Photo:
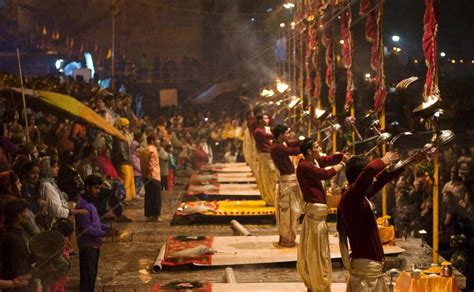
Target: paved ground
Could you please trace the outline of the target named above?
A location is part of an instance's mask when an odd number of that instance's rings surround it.
[[[107,239],[101,250],[96,291],[151,291],[153,284],[164,284],[174,281],[195,281],[224,282],[224,267],[182,268],[170,271],[163,271],[157,274],[150,273],[150,269],[156,257],[160,247],[165,241],[168,235],[233,235],[232,229],[227,225],[190,225],[170,226],[170,222],[179,200],[179,192],[163,194],[163,215],[165,222],[148,223],[144,221],[143,212],[143,198],[132,202],[124,213],[135,221],[128,223],[115,223],[121,232],[120,236]],[[295,263],[280,264],[236,266],[233,268],[237,281],[242,283],[279,282],[302,282],[296,271]],[[401,257],[387,259],[387,270],[393,267],[400,268],[408,267],[412,262],[424,262],[427,266],[430,262],[430,250],[419,248],[422,242],[418,239],[410,239],[406,241],[400,241],[396,243],[408,251]],[[72,263],[73,267],[66,280],[66,287],[68,291],[78,291],[79,282],[78,255],[72,257]],[[276,227],[272,225],[245,225],[252,234],[259,235],[272,235],[277,234]],[[334,282],[345,282],[345,273],[337,261],[334,265]],[[330,229],[334,230],[334,226],[330,224]]]

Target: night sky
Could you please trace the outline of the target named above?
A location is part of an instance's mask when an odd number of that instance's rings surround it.
[[[439,52],[444,51],[448,57],[457,58],[474,59],[474,0],[446,0],[440,2],[439,37]],[[421,57],[422,53],[421,46],[421,40],[423,29],[424,1],[420,0],[386,0],[384,10],[384,33],[386,37],[397,33],[401,38],[400,45],[403,49],[407,49],[408,54],[417,57]]]

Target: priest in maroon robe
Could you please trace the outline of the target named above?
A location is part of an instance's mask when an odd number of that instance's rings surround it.
[[[326,222],[328,210],[325,191],[320,180],[328,180],[334,176],[344,168],[345,164],[343,161],[349,158],[343,154],[337,154],[330,156],[320,156],[321,148],[318,142],[311,139],[305,139],[300,146],[305,159],[299,161],[296,174],[304,199],[304,211],[305,215],[300,236],[300,243],[298,247],[297,264],[297,269],[305,284],[309,291],[330,291],[330,287],[332,282],[332,269],[330,253],[328,229]]]

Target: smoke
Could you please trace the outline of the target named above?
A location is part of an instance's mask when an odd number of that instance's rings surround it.
[[[265,84],[270,80],[274,81],[277,76],[274,65],[275,59],[274,49],[276,40],[275,37],[264,31],[264,20],[269,16],[261,14],[261,11],[255,11],[256,15],[244,14],[240,14],[243,10],[239,5],[238,1],[231,1],[232,6],[228,7],[228,12],[232,14],[223,18],[224,36],[224,45],[228,48],[234,62],[234,67],[237,73],[237,77],[244,82],[255,83],[255,81]]]

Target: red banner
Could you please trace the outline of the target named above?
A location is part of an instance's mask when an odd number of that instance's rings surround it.
[[[384,65],[384,48],[382,36],[382,3],[378,1],[366,0],[361,0],[360,5],[360,15],[367,15],[366,26],[366,39],[372,43],[371,52],[371,67],[376,73],[375,81],[376,89],[374,96],[374,110],[378,111],[383,108],[387,92],[385,84]]]
[[[311,60],[314,68],[313,89],[313,96],[316,101],[320,98],[321,90],[321,67],[319,63],[320,46],[319,45],[319,35],[320,31],[319,26],[323,25],[322,15],[324,10],[326,6],[322,0],[315,0],[314,5],[316,21],[313,26],[314,34],[314,40],[312,49],[313,51],[312,60]]]
[[[317,68],[317,61],[316,63],[313,61],[317,60],[318,50],[318,38],[316,24],[314,20],[314,15],[312,9],[308,7],[308,17],[313,17],[312,21],[309,21],[307,25],[307,39],[305,61],[305,70],[306,74],[305,87],[306,94],[310,97],[318,98],[320,95],[314,95],[313,88],[313,82],[314,82],[311,78],[313,70]]]
[[[341,35],[343,42],[342,50],[342,54],[344,65],[346,69],[346,77],[347,81],[346,88],[345,102],[344,109],[346,112],[350,110],[350,107],[353,101],[353,99],[355,88],[353,81],[352,66],[352,52],[353,48],[352,43],[352,35],[350,29],[352,18],[351,8],[350,6],[345,9],[341,15]]]
[[[439,95],[437,63],[438,58],[437,55],[437,36],[439,13],[439,4],[437,0],[425,0],[424,29],[422,44],[427,69],[424,90],[425,102],[430,95]]]
[[[322,28],[324,29],[322,37],[322,43],[326,50],[325,56],[326,70],[326,84],[328,88],[328,99],[331,105],[334,105],[335,101],[336,88],[335,79],[335,67],[334,48],[334,44],[332,38],[332,23],[328,23],[329,18],[325,20],[326,25]],[[326,8],[330,7],[332,10],[334,6],[332,0],[329,7],[326,3]],[[326,16],[329,16],[329,13],[325,13]]]

